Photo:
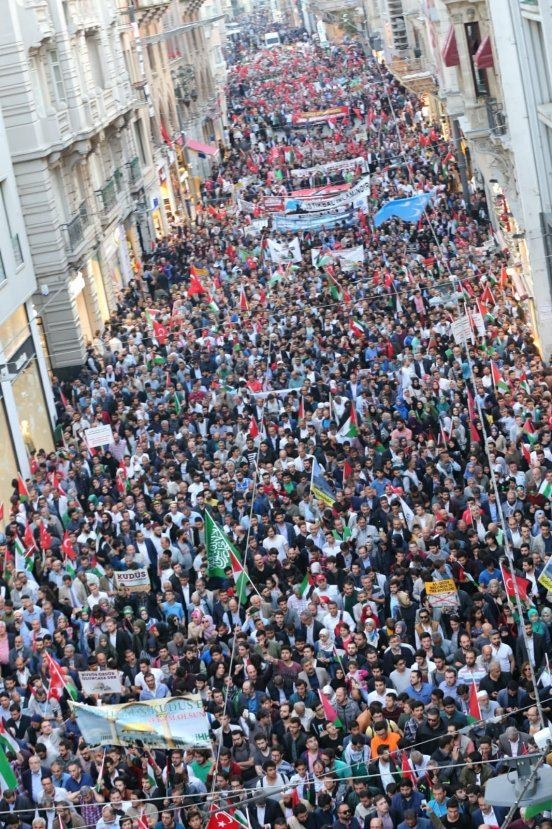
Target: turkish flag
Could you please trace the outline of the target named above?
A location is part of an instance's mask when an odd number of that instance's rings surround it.
[[[160,323],[154,320],[153,323],[153,329],[155,337],[160,345],[165,345],[168,333],[167,329]]]
[[[243,829],[242,825],[227,812],[222,810],[213,813],[209,818],[206,829]]]
[[[502,565],[501,566],[501,572],[506,592],[508,597],[515,597],[515,584],[517,584],[519,594],[521,601],[525,601],[527,599],[528,591],[531,586],[531,582],[523,577],[513,574]]]

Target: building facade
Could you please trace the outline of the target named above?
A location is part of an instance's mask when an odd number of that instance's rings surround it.
[[[117,8],[112,0],[6,0],[0,42],[0,99],[38,287],[34,302],[42,319],[52,367],[59,373],[72,373],[83,364],[86,345],[108,319],[118,291],[132,277],[132,258],[141,252],[134,219],[134,182],[141,175],[137,133],[134,128],[135,92],[130,83],[119,44]]]
[[[29,475],[29,458],[32,450],[41,448],[50,452],[54,447],[52,427],[55,416],[55,409],[42,342],[41,328],[32,299],[36,289],[36,281],[13,169],[2,114],[0,110],[0,441],[2,448],[0,455],[0,502],[7,508],[12,490],[11,483],[14,471],[18,468],[23,476]]]
[[[551,102],[552,4],[544,0],[365,0],[366,13],[373,27],[381,29],[386,58],[392,71],[406,86],[422,96],[432,118],[440,121],[447,135],[455,141],[461,166],[460,173],[466,200],[475,186],[486,191],[491,221],[500,246],[509,248],[517,295],[528,298],[544,352],[548,355],[552,352],[551,302],[552,266],[551,186],[552,182],[552,106]],[[379,8],[379,21],[374,15]]]

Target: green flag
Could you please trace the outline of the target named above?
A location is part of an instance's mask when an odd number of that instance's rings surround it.
[[[208,570],[208,575],[223,579],[227,578],[225,570],[231,567],[236,589],[236,597],[241,604],[246,598],[246,588],[248,577],[242,565],[240,553],[221,528],[214,520],[207,510],[205,517],[205,539],[207,552]]]
[[[14,790],[18,788],[18,781],[13,769],[3,750],[0,748],[0,782],[3,793],[7,790]]]

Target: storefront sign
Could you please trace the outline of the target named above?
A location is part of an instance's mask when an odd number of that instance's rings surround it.
[[[149,576],[148,572],[146,568],[138,568],[138,569],[123,571],[117,571],[115,574],[115,582],[117,587],[127,587],[134,592],[148,592],[151,588]]]
[[[88,448],[95,448],[100,446],[109,445],[114,442],[114,437],[112,429],[109,424],[89,428],[85,430],[85,438]]]
[[[439,608],[450,607],[459,607],[459,599],[456,584],[452,578],[434,582],[425,582],[425,587],[428,600],[431,607]]]
[[[121,693],[121,676],[119,671],[113,670],[99,670],[97,671],[83,671],[79,672],[79,677],[83,693],[86,694],[101,694]]]
[[[211,748],[209,733],[209,722],[199,695],[191,695],[183,697],[174,697],[163,699],[97,707],[78,703],[69,703],[77,717],[80,731],[86,743],[93,746],[108,745],[135,746],[138,740],[149,748],[170,749],[192,747]]]

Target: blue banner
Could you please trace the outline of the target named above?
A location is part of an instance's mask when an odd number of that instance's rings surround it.
[[[395,217],[407,222],[416,222],[423,214],[427,205],[431,198],[431,194],[424,193],[419,195],[403,199],[398,199],[392,200],[383,205],[374,217],[374,224],[377,228],[385,221]]]

